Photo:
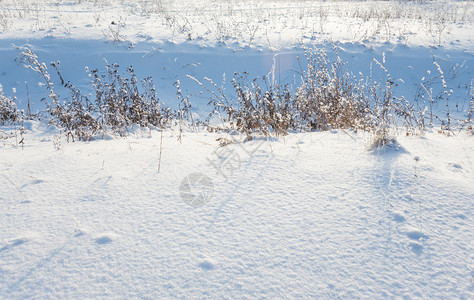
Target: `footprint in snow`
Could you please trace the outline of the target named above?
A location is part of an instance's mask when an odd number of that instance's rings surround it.
[[[80,237],[86,234],[83,230],[78,229],[77,231],[76,229],[73,235],[75,237]]]
[[[20,238],[13,240],[9,241],[9,243],[1,248],[0,247],[0,252],[2,252],[14,247],[21,245],[27,242],[28,240],[25,238]]]
[[[422,254],[423,250],[423,245],[419,244],[421,243],[412,242],[408,244],[410,245],[409,246],[414,253],[418,255]]]
[[[215,268],[214,264],[210,261],[208,260],[204,260],[206,261],[203,261],[198,265],[201,269],[206,270],[211,270]]]
[[[448,164],[452,172],[461,172],[463,171],[463,167],[459,164],[454,163],[450,163]]]
[[[95,240],[96,243],[102,245],[111,243],[113,240],[111,235],[104,235],[97,237]]]
[[[400,212],[394,212],[393,214],[393,218],[396,222],[401,223],[406,221],[406,219],[402,213]]]
[[[36,178],[37,177],[30,176],[31,180],[30,182],[26,183],[19,187],[21,189],[22,189],[28,186],[33,185],[41,184],[41,183],[45,182],[44,180]]]
[[[413,229],[409,230],[405,233],[407,237],[415,241],[419,241],[423,240],[428,239],[428,236],[427,236],[420,231],[416,229]]]

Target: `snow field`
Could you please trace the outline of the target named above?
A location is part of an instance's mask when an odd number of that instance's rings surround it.
[[[217,140],[221,135],[188,132],[183,136],[183,145],[176,141],[176,133],[166,131],[164,135],[161,171],[157,173],[160,136],[156,133],[145,137],[63,144],[60,150],[53,150],[50,137],[32,137],[36,142],[23,150],[3,149],[2,175],[9,179],[0,181],[5,212],[1,219],[4,245],[0,250],[2,294],[4,298],[39,297],[180,297],[275,297],[289,295],[296,297],[377,297],[398,296],[421,297],[469,297],[472,293],[472,241],[473,183],[472,137],[464,136],[449,138],[431,132],[424,137],[399,138],[398,146],[381,151],[366,151],[366,136],[331,132],[298,134],[262,143],[258,140],[226,146],[233,155],[239,155],[241,161],[225,179],[206,159],[216,161]],[[191,172],[202,172],[212,179],[215,191],[206,205],[197,207],[188,206],[179,195],[180,182]],[[245,149],[259,148],[249,158]]]
[[[19,124],[0,125],[0,299],[175,298],[233,299],[238,298],[447,298],[474,299],[474,155],[473,132],[466,127],[441,134],[437,130],[447,115],[445,91],[450,93],[449,112],[455,126],[467,119],[473,96],[473,1],[423,1],[409,2],[381,1],[133,1],[0,0],[0,82],[6,96],[13,99],[15,89],[18,107],[24,110],[29,96],[33,112],[44,110],[46,91],[39,76],[21,66],[15,46],[29,45],[48,66],[61,100],[68,100],[69,92],[61,88],[49,62],[61,61],[62,75],[85,94],[94,92],[83,68],[104,70],[105,61],[120,64],[122,72],[132,64],[139,79],[150,75],[156,84],[158,97],[170,108],[177,109],[175,81],[180,80],[183,92],[190,97],[194,118],[205,119],[210,110],[209,97],[187,74],[201,80],[206,77],[219,84],[225,73],[229,94],[229,82],[234,72],[249,72],[249,80],[267,75],[281,83],[298,86],[299,59],[308,47],[320,47],[331,38],[337,45],[338,54],[349,64],[349,73],[370,75],[384,83],[387,75],[373,60],[381,62],[394,81],[394,96],[407,98],[417,108],[433,98],[434,125],[421,132],[403,127],[391,128],[389,137],[395,139],[386,146],[370,148],[374,135],[347,129],[321,132],[293,132],[279,138],[255,136],[249,142],[241,135],[185,128],[180,141],[176,125],[162,131],[134,128],[123,138],[106,134],[88,142],[68,143],[63,131],[42,121],[24,120],[25,133],[19,135]]]

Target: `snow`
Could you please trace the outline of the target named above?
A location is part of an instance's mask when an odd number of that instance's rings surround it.
[[[371,134],[346,130],[294,133],[276,138],[255,137],[247,141],[240,135],[185,128],[180,141],[178,127],[162,131],[135,128],[127,137],[103,136],[88,142],[68,142],[59,129],[40,121],[26,121],[24,135],[0,140],[0,299],[39,298],[448,298],[474,298],[474,142],[472,131],[461,130],[450,136],[438,132],[436,125],[419,134],[408,134],[401,128],[392,129],[393,143],[383,148],[370,148]],[[12,45],[30,44],[42,62],[60,61],[62,75],[85,92],[91,92],[85,67],[104,69],[104,59],[125,68],[132,64],[139,78],[153,76],[160,99],[172,107],[177,107],[175,81],[180,79],[182,92],[190,97],[194,114],[204,119],[209,111],[207,95],[187,74],[201,80],[206,76],[219,84],[225,72],[228,83],[234,72],[249,72],[249,78],[268,75],[281,82],[297,85],[299,67],[297,57],[303,58],[305,47],[322,47],[328,36],[335,40],[340,57],[349,62],[350,72],[385,76],[372,59],[380,61],[397,83],[395,94],[413,101],[421,82],[431,82],[433,96],[443,91],[438,64],[452,93],[451,114],[463,120],[469,108],[474,63],[472,1],[431,1],[422,3],[338,1],[261,1],[178,2],[158,1],[5,1],[0,2],[0,82],[6,95],[12,98],[14,88],[22,109],[26,109],[27,86],[33,111],[45,109],[40,99],[48,94],[37,74],[23,67],[16,59],[18,52]],[[0,134],[17,132],[15,125],[2,125]],[[444,101],[433,108],[438,115],[446,114]],[[445,23],[434,23],[444,7]],[[69,95],[57,86],[56,92],[63,99]],[[120,42],[112,42],[118,27]],[[221,141],[231,142],[222,148]]]
[[[233,297],[268,298],[289,295],[296,297],[459,297],[470,298],[472,294],[473,202],[473,157],[474,143],[471,136],[444,137],[436,133],[427,133],[425,137],[399,137],[399,147],[384,153],[367,151],[364,134],[348,136],[340,132],[293,134],[283,139],[268,141],[251,141],[220,148],[215,140],[219,135],[200,132],[186,132],[181,145],[171,131],[164,134],[161,172],[157,172],[160,137],[158,133],[143,137],[63,144],[60,150],[54,150],[51,140],[32,136],[28,140],[35,140],[22,151],[12,148],[2,149],[2,186],[3,215],[1,219],[2,241],[0,268],[2,296],[6,298],[21,298],[30,296],[68,298],[110,297],[139,298],[202,297],[221,298]],[[203,206],[189,206],[180,196],[180,185],[187,175],[198,172],[212,179],[214,191]],[[220,159],[215,153],[225,148],[241,159],[231,172],[223,168],[226,177],[218,173],[208,160],[218,163]],[[250,158],[246,152],[256,149]]]

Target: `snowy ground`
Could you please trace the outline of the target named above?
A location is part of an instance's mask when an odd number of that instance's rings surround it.
[[[241,136],[186,129],[180,143],[177,128],[160,131],[137,131],[129,137],[100,139],[85,143],[67,143],[57,129],[36,121],[26,121],[23,148],[14,137],[0,142],[0,295],[2,299],[33,298],[303,298],[454,298],[469,299],[474,297],[474,138],[466,129],[450,137],[438,133],[435,127],[420,135],[406,135],[402,127],[393,133],[398,143],[384,149],[367,149],[371,135],[349,131],[292,133],[284,137],[243,142]],[[435,96],[452,88],[451,113],[458,119],[466,118],[472,88],[474,61],[474,4],[464,1],[409,3],[386,1],[267,2],[237,1],[199,2],[137,1],[132,4],[119,1],[4,1],[0,2],[0,82],[6,95],[12,97],[14,88],[22,109],[26,107],[27,91],[34,111],[43,109],[44,87],[38,86],[39,78],[15,60],[19,53],[12,45],[30,44],[43,62],[60,60],[63,76],[86,92],[90,87],[84,68],[104,68],[104,59],[125,66],[133,65],[139,77],[153,76],[160,99],[173,108],[176,104],[174,81],[180,80],[196,114],[204,118],[210,110],[199,86],[185,76],[190,75],[200,79],[206,76],[220,82],[223,73],[249,72],[252,77],[270,74],[279,81],[295,84],[304,45],[319,46],[329,37],[339,44],[339,55],[349,63],[350,72],[385,75],[374,67],[373,58],[383,63],[397,84],[395,94],[414,100],[422,81]],[[440,65],[448,85],[443,89],[435,61]],[[216,139],[225,137],[236,142],[220,148]],[[438,115],[446,114],[444,101],[433,107]],[[0,126],[0,132],[16,132],[13,125]]]
[[[51,36],[66,38],[105,39],[111,41],[124,41],[130,44],[151,41],[161,45],[165,40],[177,43],[192,42],[202,45],[238,43],[244,45],[277,49],[298,43],[316,40],[332,39],[345,42],[383,43],[388,42],[410,45],[447,45],[463,49],[472,49],[474,39],[472,35],[474,12],[472,1],[409,1],[286,1],[282,0],[272,1],[235,0],[206,1],[138,0],[134,1],[108,0],[85,1],[79,0],[1,0],[0,5],[0,38],[31,38],[33,33],[35,38]]]
[[[367,151],[363,135],[347,135],[341,132],[294,134],[277,141],[254,141],[219,148],[215,140],[216,134],[186,133],[181,145],[170,131],[164,134],[161,170],[158,174],[160,135],[154,131],[151,137],[64,144],[59,151],[53,149],[53,142],[48,134],[29,135],[30,145],[22,151],[11,147],[2,149],[1,199],[4,210],[0,223],[3,244],[0,250],[1,295],[5,298],[41,297],[76,298],[100,297],[147,298],[191,297],[202,298],[346,297],[422,297],[471,298],[474,292],[473,248],[474,142],[471,136],[446,137],[430,132],[424,137],[399,137],[399,147],[381,153]],[[205,194],[207,205],[195,207],[186,204],[180,196],[180,186],[188,174],[202,173],[211,178],[214,192]]]

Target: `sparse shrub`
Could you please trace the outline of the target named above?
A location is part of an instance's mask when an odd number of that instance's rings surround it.
[[[390,126],[399,118],[403,120],[404,124],[408,127],[419,123],[411,105],[403,97],[399,99],[394,97],[392,90],[393,82],[388,72],[380,62],[374,61],[386,72],[387,77],[377,82],[370,77],[366,78],[361,74],[356,76],[348,72],[347,64],[338,56],[336,47],[333,45],[335,56],[332,60],[323,48],[305,51],[306,68],[301,67],[301,81],[294,90],[287,85],[275,84],[266,77],[248,80],[248,73],[235,74],[231,82],[234,89],[234,96],[225,95],[223,88],[216,85],[212,80],[204,78],[212,86],[209,87],[192,77],[209,95],[213,110],[210,117],[216,115],[220,116],[227,128],[249,135],[253,133],[267,135],[283,135],[291,131],[323,131],[337,129],[346,129],[361,130],[373,132],[378,136],[386,137]]]
[[[470,98],[469,109],[468,111],[466,120],[464,122],[464,126],[469,133],[474,134],[474,123],[473,125],[474,118],[473,120],[474,114],[474,87],[471,82],[470,91]]]
[[[430,111],[430,125],[432,121],[433,91],[429,86],[431,79],[422,82],[413,102],[401,97],[395,97],[394,83],[388,70],[375,58],[371,65],[371,72],[367,78],[362,74],[354,75],[348,71],[348,64],[339,57],[336,46],[332,44],[333,54],[328,54],[325,47],[305,50],[304,60],[300,60],[300,82],[290,85],[276,82],[274,76],[249,79],[247,73],[235,73],[231,81],[233,94],[225,92],[225,74],[221,87],[208,78],[204,78],[205,84],[193,77],[188,76],[200,85],[209,96],[209,104],[212,110],[204,124],[208,130],[232,130],[244,134],[250,139],[252,135],[281,136],[293,131],[362,130],[373,135],[373,145],[386,145],[392,142],[389,132],[395,127],[403,126],[408,134],[425,130],[426,111]],[[151,76],[139,81],[132,66],[128,67],[125,74],[120,73],[119,65],[106,63],[105,71],[86,69],[95,94],[86,96],[71,83],[64,80],[61,74],[59,62],[51,63],[57,74],[62,86],[70,90],[70,96],[61,102],[56,92],[46,65],[40,62],[30,47],[18,47],[21,55],[20,59],[26,67],[40,74],[49,95],[41,100],[46,103],[46,113],[52,123],[61,128],[67,139],[91,140],[97,134],[111,133],[123,136],[128,134],[134,127],[162,129],[173,124],[179,125],[179,141],[185,124],[195,125],[188,96],[183,96],[179,80],[175,83],[179,108],[175,111],[159,102]],[[446,118],[434,116],[439,120],[443,133],[452,133],[454,125],[449,110],[449,98],[452,92],[448,87],[440,66],[436,63],[443,90],[435,100],[446,100]],[[10,100],[2,95],[1,118],[14,120],[19,113]],[[473,90],[466,120],[457,120],[466,128],[472,128],[472,116],[474,109]],[[376,81],[373,76],[373,67],[382,71],[383,76]],[[222,125],[215,127],[210,125],[210,120],[217,117],[222,121]],[[424,100],[425,95],[429,95],[429,104]],[[423,99],[423,103],[419,103],[418,98]]]
[[[0,125],[13,125],[14,129],[8,132],[6,131],[0,130],[0,141],[4,142],[10,139],[15,139],[15,146],[21,145],[22,149],[24,144],[24,139],[23,135],[25,130],[23,124],[25,117],[23,111],[18,109],[16,103],[16,92],[14,89],[13,91],[15,95],[13,99],[10,98],[4,95],[2,86],[0,83]]]
[[[2,125],[14,123],[19,121],[20,119],[20,112],[16,105],[15,101],[14,100],[10,98],[5,96],[4,94],[2,85],[0,83],[0,125]]]
[[[49,93],[48,98],[41,99],[46,103],[46,113],[53,124],[63,129],[68,139],[91,140],[95,135],[108,132],[124,136],[136,125],[140,127],[157,127],[162,128],[168,125],[177,118],[178,113],[160,104],[151,76],[141,80],[141,88],[132,66],[127,68],[127,75],[120,75],[118,64],[106,64],[106,71],[102,72],[97,69],[90,71],[86,68],[90,78],[92,86],[95,92],[95,98],[91,99],[81,93],[79,89],[70,82],[66,82],[63,78],[60,71],[60,62],[50,63],[56,71],[62,85],[71,92],[70,97],[63,101],[59,101],[59,95],[55,93],[54,86],[45,63],[40,63],[37,56],[27,45],[26,47],[17,47],[20,51],[20,60],[24,63],[25,67],[39,73],[44,80]],[[190,111],[190,103],[183,108]]]
[[[306,70],[301,69],[301,84],[297,89],[294,100],[296,109],[299,114],[299,126],[309,130],[328,130],[342,128],[365,129],[370,126],[371,120],[369,116],[370,110],[370,99],[368,95],[367,85],[363,77],[358,78],[348,72],[347,65],[338,55],[336,50],[334,59],[330,58],[323,48],[305,51],[306,63]]]
[[[392,148],[396,148],[398,145],[396,138],[385,133],[378,131],[374,132],[372,132],[368,139],[367,148],[369,150],[375,150],[377,151],[387,147]]]
[[[135,124],[141,127],[163,127],[173,119],[174,112],[170,109],[165,107],[160,103],[151,77],[144,78],[141,82],[142,88],[139,87],[139,82],[131,65],[127,70],[128,76],[120,75],[117,64],[107,64],[105,74],[101,74],[97,68],[90,72],[91,83],[95,90],[95,104],[90,106],[92,110],[96,110],[97,120],[100,129],[110,129],[115,133],[122,135]]]

